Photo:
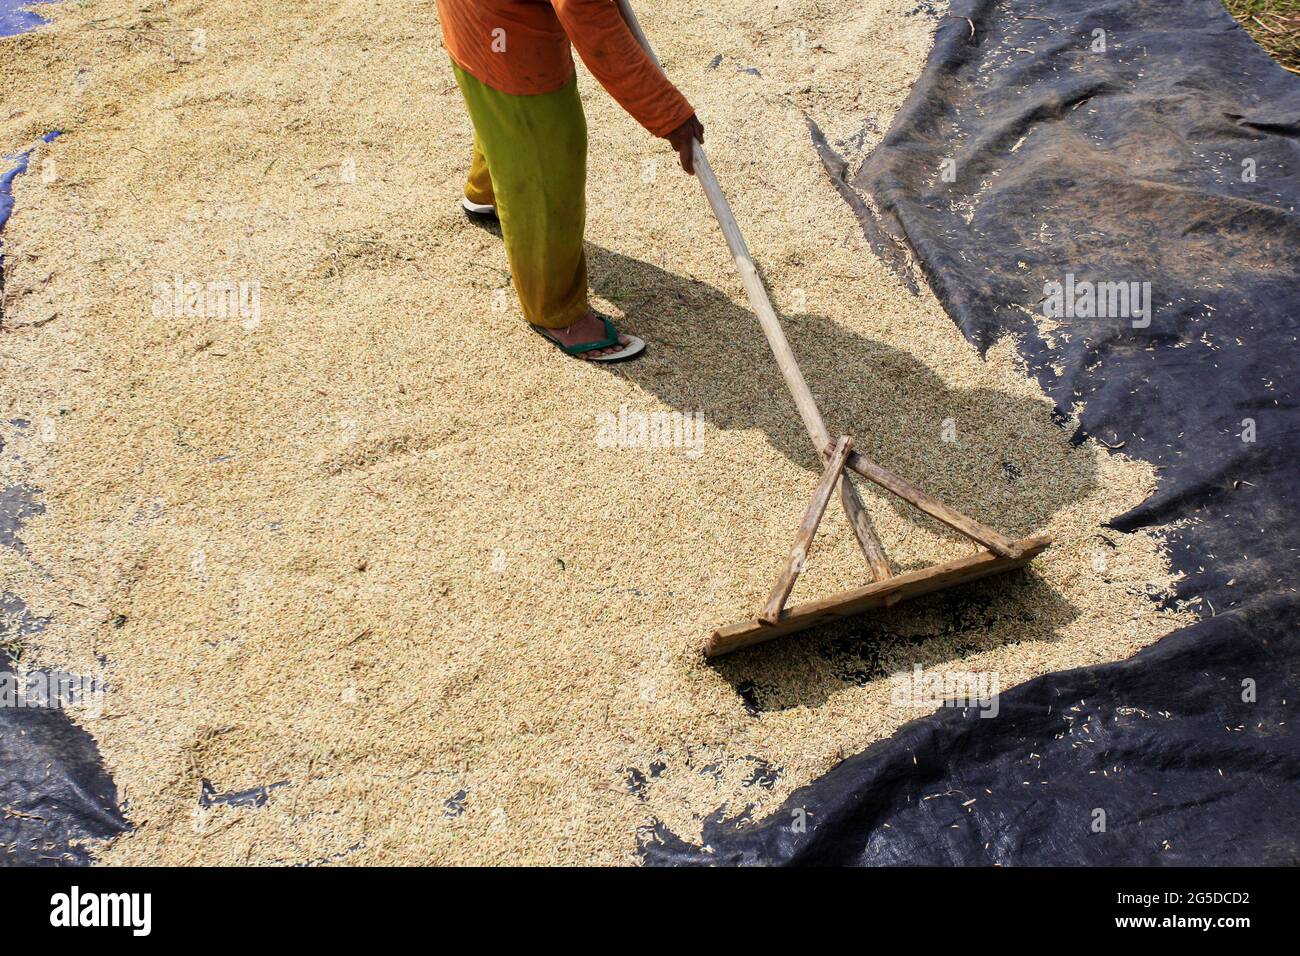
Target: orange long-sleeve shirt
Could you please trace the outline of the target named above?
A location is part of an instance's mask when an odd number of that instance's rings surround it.
[[[640,123],[655,136],[665,136],[692,116],[693,108],[640,47],[621,16],[614,0],[436,0],[448,53],[458,65],[486,85],[506,93],[525,95],[550,92],[566,84],[574,70],[570,42],[599,83]]]

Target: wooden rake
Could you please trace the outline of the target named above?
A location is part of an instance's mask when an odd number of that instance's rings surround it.
[[[852,449],[852,439],[845,436],[832,440],[773,308],[730,207],[718,183],[700,142],[693,144],[694,169],[730,248],[747,294],[809,436],[825,464],[823,473],[797,532],[793,547],[768,599],[757,617],[715,629],[703,644],[706,657],[713,657],[839,619],[849,617],[998,573],[1022,567],[1051,544],[1050,536],[1034,536],[1013,540],[950,507]],[[872,482],[982,546],[975,554],[931,567],[894,575],[860,496],[846,469]],[[841,502],[871,572],[872,584],[787,608],[787,600],[805,563],[821,519],[837,484]],[[627,0],[616,1],[633,35],[657,66],[661,66]]]

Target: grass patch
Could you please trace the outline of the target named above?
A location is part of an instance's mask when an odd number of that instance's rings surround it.
[[[1300,75],[1300,0],[1222,0],[1228,11],[1267,52],[1286,69]]]

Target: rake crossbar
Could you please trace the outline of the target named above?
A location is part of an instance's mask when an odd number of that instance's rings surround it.
[[[799,414],[825,469],[799,531],[795,545],[767,602],[757,618],[713,631],[704,646],[705,655],[711,657],[840,618],[850,616],[996,573],[1021,567],[1050,544],[1048,537],[1032,537],[1014,541],[959,512],[850,449],[848,439],[833,442],[789,344],[735,218],[700,142],[691,145],[694,169],[724,235],[752,307]],[[946,564],[894,576],[860,495],[845,469],[850,470],[905,500],[919,510],[974,540],[988,550]],[[788,609],[784,608],[836,481],[839,485],[841,502],[874,579],[873,584]],[[616,0],[621,13],[634,37],[657,67],[660,63],[627,0]]]
[[[889,579],[785,609],[775,624],[756,619],[738,622],[715,630],[704,643],[705,656],[712,658],[753,645],[840,619],[891,606],[902,601],[1024,566],[1051,543],[1050,537],[1036,536],[1013,542],[1019,555],[1014,558],[1003,558],[986,551],[935,566],[898,575]]]

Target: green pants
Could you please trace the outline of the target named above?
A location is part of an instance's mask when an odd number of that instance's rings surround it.
[[[527,322],[550,328],[566,328],[587,312],[588,282],[584,248],[587,129],[575,77],[559,90],[538,95],[511,95],[488,87],[453,63],[456,78],[464,97],[474,129],[474,152],[465,194],[472,202],[496,205],[514,285]]]

